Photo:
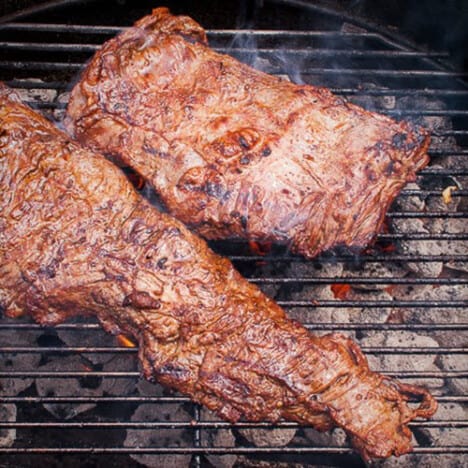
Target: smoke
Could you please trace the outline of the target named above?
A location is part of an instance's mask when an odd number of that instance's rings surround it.
[[[272,63],[276,64],[280,67],[282,71],[293,83],[300,84],[305,84],[302,74],[304,69],[305,63],[305,56],[294,54],[289,53],[284,49],[279,48],[278,51],[272,54],[271,59]]]
[[[239,13],[236,20],[236,29],[240,32],[236,33],[227,48],[227,53],[235,57],[242,62],[261,71],[282,76],[298,84],[303,84],[302,73],[305,57],[297,54],[291,54],[287,47],[281,44],[281,35],[278,36],[274,44],[269,43],[265,43],[265,35],[261,34],[260,18],[270,16],[264,12],[265,7],[263,0],[250,1],[244,0],[239,3]],[[282,26],[284,30],[289,28],[289,24],[286,21]]]
[[[239,4],[239,10],[235,26],[240,32],[234,35],[234,36],[227,48],[227,52],[246,64],[250,66],[258,68],[259,51],[257,39],[256,35],[251,32],[256,26],[259,10],[262,6],[260,2],[253,2],[242,0]]]

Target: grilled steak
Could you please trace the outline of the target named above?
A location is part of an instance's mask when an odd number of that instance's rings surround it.
[[[171,213],[206,238],[243,238],[260,241],[272,241],[289,245],[292,251],[311,257],[326,249],[341,245],[360,248],[368,244],[379,230],[388,207],[407,181],[414,180],[416,171],[427,164],[428,137],[423,130],[355,106],[334,95],[327,90],[306,85],[301,86],[255,70],[228,56],[217,53],[208,47],[205,32],[196,22],[185,16],[174,17],[164,8],[158,8],[131,28],[105,44],[96,54],[72,92],[68,113],[67,127],[80,142],[132,167],[152,184]]]
[[[400,383],[371,371],[358,346],[349,339],[338,334],[316,337],[297,322],[287,318],[282,309],[239,275],[228,260],[213,253],[206,244],[177,220],[157,210],[136,193],[121,171],[102,156],[83,149],[45,119],[21,103],[14,93],[0,85],[0,305],[12,318],[28,313],[41,324],[54,325],[74,315],[96,316],[108,332],[126,334],[137,340],[144,375],[180,391],[232,422],[240,419],[276,421],[282,418],[312,425],[322,431],[338,425],[346,430],[355,446],[366,457],[384,457],[411,451],[411,434],[407,425],[415,416],[429,417],[435,411],[436,403],[426,390]],[[412,409],[406,402],[410,396],[423,400],[418,408]]]

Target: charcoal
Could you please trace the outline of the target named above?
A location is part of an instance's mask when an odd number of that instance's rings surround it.
[[[205,447],[227,447],[225,448],[235,447],[235,438],[231,429],[212,429],[203,433],[201,445]],[[206,456],[209,462],[216,468],[232,468],[236,462],[238,457],[234,454],[218,455],[210,455],[212,454]],[[201,409],[201,419],[204,421],[219,421],[219,418],[211,412],[203,408]]]
[[[338,308],[337,306],[332,315],[332,321],[336,322],[361,323],[386,323],[392,312],[392,307],[355,307],[351,308],[345,307]],[[391,301],[393,298],[387,291],[375,291],[357,292],[353,289],[347,299],[351,300],[368,301]]]
[[[432,347],[436,349],[440,346],[437,341],[430,337],[407,331],[393,331],[392,333],[378,332],[367,332],[365,337],[360,342],[361,346],[365,347],[369,346],[378,347],[404,348],[419,347]],[[431,353],[414,355],[409,353],[407,354],[394,354],[376,355],[368,354],[368,359],[371,366],[389,370],[408,371],[437,370],[435,364],[436,355]]]
[[[166,448],[189,447],[192,443],[190,431],[186,429],[171,429],[160,428],[156,429],[127,429],[127,435],[123,445],[128,448],[139,447],[162,447]],[[190,421],[191,417],[179,404],[140,404],[131,417],[131,421],[138,422],[144,422],[159,421],[163,422],[174,421]],[[147,467],[154,468],[167,467],[188,468],[191,460],[191,456],[183,454],[131,454],[132,458]]]
[[[414,240],[413,239],[406,241],[399,242],[399,250],[404,254],[410,256],[431,255],[435,255],[434,243],[438,241],[432,241]],[[412,262],[410,261],[406,263],[407,268],[412,272],[423,277],[438,277],[443,269],[443,264],[441,261],[421,262]],[[424,220],[420,219],[413,219],[412,218],[395,220],[394,224],[395,232],[407,234],[416,233],[429,234],[430,232]]]
[[[144,379],[138,379],[136,386],[139,394],[142,396],[149,396],[147,397],[154,396],[152,397],[158,396],[162,396],[166,390],[160,385],[151,383]]]
[[[447,454],[441,455],[422,455],[416,460],[414,456],[415,461],[412,466],[418,466],[418,468],[437,468],[441,467],[448,468],[466,468],[466,461],[461,460],[460,456]]]
[[[245,429],[240,429],[239,433],[257,447],[282,447],[288,445],[294,437],[296,433],[296,428],[247,428]]]
[[[460,354],[462,355],[451,354],[449,355],[444,355],[440,357],[440,365],[443,370],[448,371],[465,371],[467,362],[466,355]],[[468,394],[468,379],[464,378],[452,378],[454,379],[449,379],[448,386],[452,389],[454,394],[464,395]],[[465,348],[467,344],[465,341]]]
[[[346,277],[357,278],[367,277],[372,278],[403,278],[408,274],[408,270],[400,265],[391,262],[385,263],[371,263],[364,264],[359,271],[355,271],[351,270],[346,272]],[[383,290],[388,291],[390,285],[383,282],[382,283],[372,284],[358,284],[353,286],[353,290],[368,291],[381,291]],[[346,278],[344,278],[342,282],[346,283]]]
[[[57,332],[58,337],[69,347],[81,347],[85,341],[87,348],[113,346],[117,346],[115,337],[99,329],[86,330],[66,329],[58,329]],[[92,353],[88,352],[83,356],[94,364],[103,364],[108,362],[114,357],[114,353]]]
[[[395,202],[396,207],[402,211],[417,211],[421,212],[425,210],[426,203],[424,198],[417,195],[413,195],[409,196],[402,196],[398,198]],[[409,183],[405,186],[405,190],[421,190],[421,187],[417,183],[413,182]],[[392,220],[392,226],[396,224],[398,225],[398,221]],[[407,227],[411,228],[411,224]]]
[[[106,377],[102,383],[102,391],[106,394],[120,396],[130,395],[135,390],[136,384],[134,376],[126,378],[124,377]],[[112,359],[105,363],[103,367],[103,371],[110,372],[133,372],[137,369],[136,354],[130,355],[112,355]]]
[[[37,353],[0,353],[0,372],[19,371],[29,371],[36,368],[40,361],[40,348]],[[32,347],[37,346],[37,341],[38,333],[34,331],[24,330],[12,330],[6,329],[0,331],[0,340],[1,346],[8,347]],[[32,385],[33,379],[28,377],[16,378],[2,377],[0,380],[0,396],[15,396]],[[3,319],[3,323],[12,323],[13,319]]]
[[[102,396],[103,391],[101,379],[96,379],[90,376],[89,383],[86,379],[70,378],[36,378],[35,383],[38,395],[42,397],[79,397],[90,396],[88,397]],[[50,361],[38,367],[38,371],[64,372],[65,371],[77,371],[92,370],[83,361],[79,356],[73,355],[69,356],[59,356],[51,358]],[[78,415],[95,407],[95,403],[43,403],[44,408],[50,413],[58,419],[63,420],[71,419]]]
[[[405,309],[403,317],[405,323],[422,323],[433,324],[466,323],[466,312],[464,308],[430,307],[422,308],[414,307]],[[400,294],[402,298],[406,298],[417,301],[435,301],[442,302],[452,300],[467,300],[467,295],[466,286],[462,284],[454,284],[454,285],[434,287],[431,285],[424,285],[416,287],[405,286],[400,288]],[[435,329],[430,331],[433,338],[442,346],[446,346],[460,347],[465,346],[468,341],[468,332],[459,329],[457,332]],[[465,356],[459,355],[460,360]]]
[[[392,457],[386,460],[379,460],[374,463],[373,466],[375,465],[375,468],[399,468],[416,467],[420,467],[420,460],[421,456],[410,454],[408,455],[404,455],[400,457]],[[430,468],[443,467],[445,468],[445,465],[438,464],[440,465],[427,466],[426,468]]]
[[[12,404],[0,404],[0,422],[15,422],[17,415],[17,410],[16,405]],[[0,447],[11,447],[14,443],[16,439],[16,428],[0,428]]]
[[[348,444],[346,434],[340,428],[336,428],[329,432],[319,432],[313,429],[309,428],[304,428],[303,431],[305,437],[308,445],[320,447],[346,447]]]

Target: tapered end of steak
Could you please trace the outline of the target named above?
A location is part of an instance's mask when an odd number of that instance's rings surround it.
[[[208,239],[237,238],[259,241],[271,241],[288,245],[293,252],[312,257],[325,250],[340,246],[358,249],[365,247],[381,228],[386,211],[404,185],[415,178],[415,172],[427,164],[429,137],[423,130],[350,104],[323,88],[295,84],[250,68],[229,56],[220,54],[209,48],[203,28],[187,16],[174,16],[165,8],[159,8],[120,35],[104,44],[91,61],[72,93],[68,110],[67,126],[82,143],[132,167],[150,182],[172,214]]]
[[[387,400],[393,403],[398,414],[397,418],[398,422],[393,426],[383,419],[370,429],[365,440],[355,436],[351,435],[350,439],[354,446],[361,454],[364,460],[371,461],[372,458],[385,458],[393,455],[398,456],[409,453],[413,450],[412,441],[412,434],[407,425],[412,421],[419,418],[429,418],[436,412],[438,406],[436,400],[430,395],[428,391],[419,387],[408,385],[402,383],[388,380],[388,382],[384,381],[382,385],[388,388]],[[417,408],[412,409],[405,401],[418,399],[422,401]],[[397,399],[394,398],[394,389],[401,397]],[[365,407],[361,408],[365,411]]]

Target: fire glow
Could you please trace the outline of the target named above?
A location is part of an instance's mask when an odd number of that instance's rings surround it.
[[[123,334],[119,334],[116,338],[119,344],[124,347],[130,348],[134,348],[137,346],[134,342],[124,335]]]
[[[347,300],[351,292],[351,287],[349,284],[341,283],[335,283],[330,286],[335,298],[342,300]]]
[[[262,256],[266,256],[267,255],[271,252],[272,246],[272,242],[264,242],[262,243],[254,241],[249,241],[249,247],[252,253],[256,255]]]

